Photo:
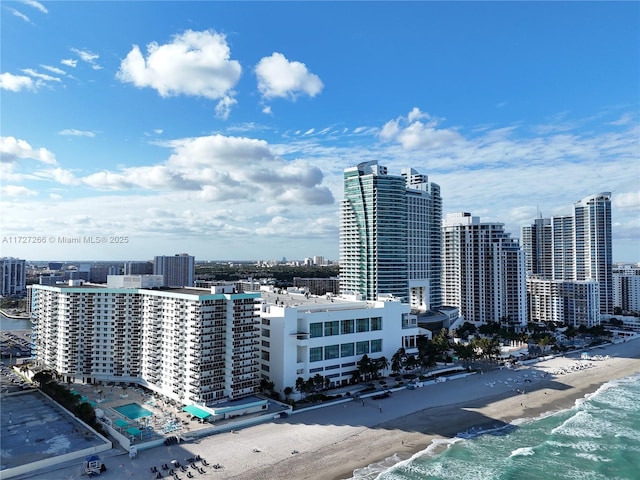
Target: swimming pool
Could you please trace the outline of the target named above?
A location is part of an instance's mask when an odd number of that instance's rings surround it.
[[[137,403],[131,403],[116,407],[113,407],[114,410],[123,415],[131,420],[151,416],[154,414],[151,411],[147,410]]]

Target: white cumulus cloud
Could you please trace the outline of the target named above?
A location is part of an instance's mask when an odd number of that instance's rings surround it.
[[[379,136],[382,141],[392,142],[398,142],[404,148],[410,150],[421,148],[444,148],[463,140],[462,136],[454,130],[437,128],[440,119],[436,119],[414,107],[407,116],[388,121],[381,129]]]
[[[56,165],[57,162],[54,154],[45,148],[34,149],[29,143],[24,140],[17,139],[14,137],[8,136],[6,137],[0,137],[0,161],[3,163],[12,163],[18,159],[33,159],[49,165]]]
[[[35,196],[39,194],[35,191],[23,186],[7,185],[0,187],[0,191],[2,196],[15,197],[20,197]]]
[[[320,93],[324,86],[320,78],[308,70],[305,64],[297,61],[289,61],[282,53],[274,52],[271,56],[262,58],[255,67],[255,72],[258,79],[258,88],[263,97],[268,98],[282,97],[295,99],[298,95],[303,94],[313,97]]]
[[[74,59],[62,59],[60,63],[67,66],[74,68],[76,68],[77,64],[78,61]]]
[[[160,45],[156,42],[152,42],[147,45],[147,54],[146,59],[138,45],[134,45],[132,49],[122,61],[116,77],[122,82],[131,83],[140,88],[147,87],[153,88],[163,97],[182,95],[199,96],[219,101],[216,111],[217,115],[223,118],[228,116],[230,108],[236,103],[234,88],[240,77],[242,70],[240,63],[230,58],[230,49],[225,36],[212,30],[202,31],[188,30],[181,34],[174,36],[170,43]]]
[[[14,75],[10,73],[2,73],[0,76],[0,88],[8,91],[18,92],[24,89],[29,90],[36,88],[37,83],[33,81],[31,77],[26,76],[22,75]]]
[[[633,191],[631,192],[619,193],[615,193],[612,197],[612,202],[614,207],[618,208],[622,208],[636,210],[640,210],[640,191]]]

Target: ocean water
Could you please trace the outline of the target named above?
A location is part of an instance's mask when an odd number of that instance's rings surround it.
[[[500,429],[462,434],[455,439],[438,442],[407,460],[395,463],[398,459],[391,458],[382,464],[369,466],[353,473],[355,479],[401,480],[443,479],[452,480],[554,480],[558,479],[593,480],[640,480],[640,373],[630,377],[609,382],[587,397],[577,401],[573,408],[531,419],[517,421]]]

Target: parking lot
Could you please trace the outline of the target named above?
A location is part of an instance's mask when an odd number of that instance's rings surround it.
[[[10,363],[20,358],[27,358],[31,356],[31,330],[21,330],[19,331],[0,331],[0,356],[5,363],[9,362]]]

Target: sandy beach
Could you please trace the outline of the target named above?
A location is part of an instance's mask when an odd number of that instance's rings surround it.
[[[592,355],[610,356],[606,359],[589,361],[579,360],[579,354],[549,359],[514,370],[498,369],[412,390],[401,390],[382,400],[350,401],[346,403],[300,413],[232,433],[227,432],[186,443],[142,451],[132,460],[125,454],[107,457],[103,460],[108,467],[102,478],[155,478],[149,470],[175,459],[182,461],[198,454],[210,464],[220,463],[221,468],[204,467],[206,474],[192,470],[193,478],[248,479],[346,479],[352,477],[354,471],[390,458],[389,463],[408,458],[432,444],[434,440],[454,437],[457,433],[488,426],[498,426],[518,418],[532,417],[573,406],[577,399],[595,391],[605,382],[640,372],[640,338],[590,351]],[[44,474],[31,475],[35,479],[73,479],[82,477],[81,466],[75,465]],[[558,369],[565,369],[566,373],[560,374]]]

